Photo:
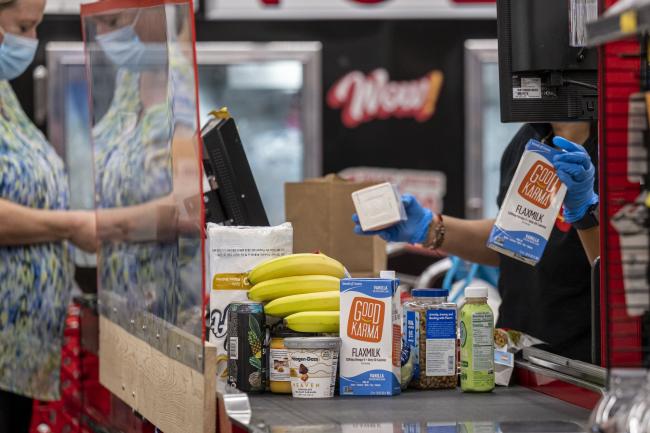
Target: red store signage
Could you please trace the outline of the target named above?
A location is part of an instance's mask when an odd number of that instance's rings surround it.
[[[307,19],[311,20],[338,19],[435,19],[492,18],[496,16],[495,0],[334,0],[205,0],[206,15],[209,19],[220,20],[243,19],[263,19],[267,20],[278,19]]]
[[[347,1],[351,1],[355,3],[366,4],[375,4],[385,2],[389,0],[349,0]],[[260,0],[262,4],[267,5],[271,5],[275,6],[280,4],[280,0]]]
[[[433,116],[444,79],[443,72],[436,70],[431,71],[421,78],[409,81],[390,81],[388,71],[380,67],[367,75],[359,71],[351,71],[338,80],[330,89],[327,94],[327,105],[333,109],[341,109],[341,116],[343,124],[349,128],[355,128],[361,124],[377,119],[400,118],[412,118],[420,122],[425,122]]]
[[[495,3],[497,0],[451,0],[452,2],[457,3],[465,4],[469,3],[470,4]],[[347,0],[354,3],[365,4],[371,4],[384,3],[390,0]],[[280,4],[280,0],[260,0],[262,4],[272,6],[276,6]]]

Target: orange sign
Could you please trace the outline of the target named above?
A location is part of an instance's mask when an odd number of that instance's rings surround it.
[[[531,168],[520,185],[518,192],[526,200],[543,209],[548,209],[553,199],[560,188],[561,182],[552,166],[544,162],[538,160]]]
[[[376,343],[381,341],[382,335],[385,312],[385,305],[383,302],[369,298],[361,297],[357,297],[353,299],[350,311],[347,333],[350,338],[366,342]]]

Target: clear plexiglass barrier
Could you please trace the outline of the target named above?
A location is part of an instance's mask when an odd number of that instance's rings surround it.
[[[105,0],[82,6],[82,17],[89,85],[99,250],[97,262],[98,270],[100,313],[169,356],[202,372],[204,307],[203,272],[203,219],[195,52],[192,5],[190,1],[166,0]]]

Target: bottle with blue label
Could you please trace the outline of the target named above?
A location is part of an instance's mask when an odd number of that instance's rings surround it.
[[[404,304],[404,325],[405,342],[409,350],[409,362],[413,362],[413,378],[410,384],[411,388],[424,389],[452,389],[457,387],[458,380],[457,373],[457,304],[447,302],[448,291],[443,289],[414,289],[411,294],[413,299]]]

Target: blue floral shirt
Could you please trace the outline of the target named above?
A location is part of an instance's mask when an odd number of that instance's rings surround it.
[[[59,398],[59,375],[64,321],[71,291],[73,275],[73,265],[71,252],[66,242],[53,242],[32,245],[0,246],[0,389],[41,400],[55,400]],[[28,207],[53,210],[68,208],[68,183],[62,161],[43,135],[26,116],[8,82],[0,80],[0,198]]]

